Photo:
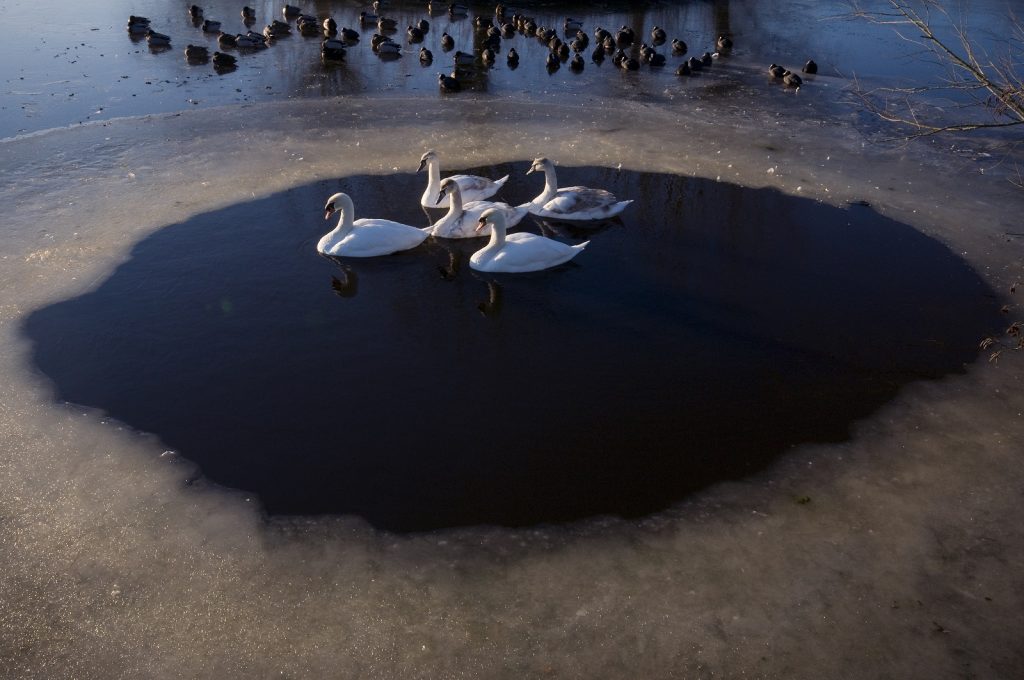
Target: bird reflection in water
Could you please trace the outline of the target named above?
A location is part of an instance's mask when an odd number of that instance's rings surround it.
[[[340,265],[341,277],[332,275],[331,280],[331,287],[338,296],[344,298],[351,298],[356,296],[358,292],[358,274],[348,265]]]
[[[557,238],[575,240],[582,238],[587,238],[614,226],[623,226],[622,218],[616,217],[604,220],[585,222],[574,222],[545,219],[534,217],[533,220],[540,230],[541,234],[549,238]]]
[[[486,281],[488,292],[488,299],[478,303],[477,308],[482,315],[489,318],[495,318],[499,316],[501,312],[503,304],[503,288],[498,282],[492,279]]]
[[[436,266],[442,279],[446,281],[453,281],[458,277],[468,256],[479,247],[476,243],[467,247],[465,243],[451,244],[445,243],[442,248],[448,253],[448,263]],[[477,308],[481,315],[490,318],[495,318],[500,315],[503,304],[503,290],[501,285],[493,279],[484,280],[488,290],[488,298],[477,303]],[[471,271],[472,277],[481,280],[478,274]]]
[[[448,263],[445,265],[438,265],[438,270],[442,278],[447,281],[454,280],[460,272],[465,256],[461,249],[447,247],[446,250],[448,254]]]

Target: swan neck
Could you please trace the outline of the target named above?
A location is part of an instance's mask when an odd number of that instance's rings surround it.
[[[440,179],[439,160],[435,158],[430,158],[427,163],[428,181],[428,190],[431,194],[432,199],[436,197],[440,189]]]
[[[545,184],[545,188],[537,202],[541,203],[546,202],[554,197],[557,193],[557,180],[555,170],[553,166],[544,166]]]
[[[337,201],[339,205],[338,209],[339,215],[338,222],[334,231],[339,238],[343,238],[354,229],[354,204],[348,196],[344,196]]]
[[[449,209],[448,216],[452,217],[456,217],[462,214],[463,210],[463,204],[460,190],[456,184],[447,193],[450,205]]]
[[[500,249],[504,246],[506,239],[506,227],[503,225],[500,226],[496,223],[492,222],[490,240],[486,249],[490,252],[496,251]]]

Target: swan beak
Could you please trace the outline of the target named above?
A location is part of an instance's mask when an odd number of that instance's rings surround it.
[[[325,207],[325,213],[324,220],[328,219],[334,213],[335,209],[334,202],[328,203]]]
[[[423,171],[427,164],[427,158],[422,158],[418,169],[417,172]]]
[[[438,196],[435,202],[435,204],[440,204],[441,200],[447,195],[447,192],[445,188],[442,188],[439,192]]]
[[[526,172],[525,174],[529,175],[529,174],[533,173],[536,169],[536,164],[533,164]]]
[[[481,217],[478,221],[476,226],[473,232],[478,232],[482,230],[486,225],[487,227],[488,222],[487,218]]]

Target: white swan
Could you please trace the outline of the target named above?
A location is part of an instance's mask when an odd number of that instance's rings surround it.
[[[366,219],[354,220],[354,206],[350,197],[344,193],[336,193],[329,198],[325,206],[325,219],[329,218],[335,211],[342,213],[335,229],[323,236],[317,244],[317,250],[325,255],[359,257],[370,257],[389,254],[419,246],[429,235],[422,229],[388,220],[380,219]]]
[[[462,193],[463,201],[475,201],[487,199],[495,194],[505,183],[509,179],[507,175],[495,181],[480,176],[457,174],[449,177],[458,183]],[[421,198],[421,206],[431,208],[442,208],[450,206],[447,196],[441,203],[436,203],[440,187],[440,166],[436,151],[428,150],[421,158],[420,166],[417,173],[427,167],[428,173],[428,184]]]
[[[606,190],[577,186],[558,188],[554,164],[548,158],[537,158],[526,174],[536,171],[543,171],[545,175],[545,187],[541,194],[530,202],[523,205],[531,214],[558,220],[597,220],[609,218],[619,214],[632,200],[618,201],[614,195]]]
[[[438,201],[446,197],[450,198],[450,207],[446,214],[425,230],[435,237],[455,239],[487,236],[492,233],[489,226],[477,230],[477,221],[487,209],[497,209],[504,215],[507,227],[512,227],[519,223],[528,212],[525,208],[516,208],[502,202],[482,201],[473,201],[463,204],[459,184],[451,178],[447,178],[441,182],[440,191],[437,197]]]
[[[470,267],[476,270],[487,272],[528,272],[541,270],[556,266],[570,260],[587,246],[589,241],[573,246],[538,235],[520,232],[506,236],[506,220],[503,212],[496,209],[487,209],[478,221],[478,230],[488,225],[492,228],[491,239],[487,246],[473,254],[470,260]]]

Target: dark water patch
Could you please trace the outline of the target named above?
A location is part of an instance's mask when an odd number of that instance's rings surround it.
[[[853,422],[874,412],[909,381],[944,376],[976,358],[978,340],[998,317],[993,296],[981,279],[943,245],[862,205],[840,209],[778,193],[677,176],[562,167],[560,183],[605,187],[636,202],[615,222],[593,228],[524,220],[526,228],[590,246],[575,260],[554,270],[524,275],[483,276],[468,269],[468,257],[482,241],[432,242],[392,257],[339,261],[318,256],[314,244],[329,227],[321,213],[326,196],[341,189],[353,195],[357,217],[382,216],[422,226],[428,221],[418,204],[423,175],[361,176],[311,184],[170,225],[137,244],[128,260],[95,291],[35,312],[26,323],[37,366],[53,380],[59,399],[99,408],[135,428],[155,433],[221,484],[257,492],[269,513],[356,513],[382,528],[404,531],[483,523],[526,525],[611,513],[631,517],[659,510],[711,483],[756,472],[794,444],[843,440]],[[470,170],[490,176],[512,175],[503,198],[517,204],[540,192],[542,180],[519,163]]]

